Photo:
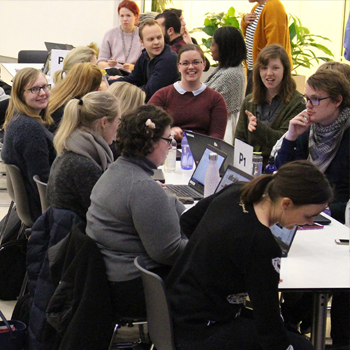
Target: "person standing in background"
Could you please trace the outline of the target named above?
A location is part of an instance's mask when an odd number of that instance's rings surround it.
[[[252,9],[251,13],[246,14],[241,22],[241,28],[246,39],[247,53],[247,66],[248,70],[247,75],[247,81],[246,96],[252,92],[253,67],[260,51],[265,47],[271,44],[280,44],[287,52],[291,62],[291,66],[293,67],[291,55],[291,48],[288,21],[288,17],[284,7],[280,0],[247,0],[251,3],[258,2]]]

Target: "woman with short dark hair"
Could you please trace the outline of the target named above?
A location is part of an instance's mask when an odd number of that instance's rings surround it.
[[[243,186],[236,184],[228,186],[218,193],[203,199],[194,207],[183,214],[181,218],[181,229],[190,239],[183,253],[172,269],[166,281],[174,324],[174,335],[177,348],[183,350],[251,350],[262,349],[285,350],[290,349],[299,350],[314,349],[307,339],[286,331],[280,313],[278,289],[280,279],[281,249],[269,228],[276,223],[290,229],[299,224],[313,223],[313,216],[324,210],[332,199],[332,190],[325,176],[313,165],[306,161],[296,161],[283,166],[275,175],[262,175]],[[244,305],[248,295],[254,311],[246,309]]]
[[[242,105],[239,118],[237,125],[235,137],[244,142],[254,147],[254,152],[262,152],[264,165],[266,165],[270,154],[273,147],[277,141],[288,129],[289,122],[294,116],[302,111],[305,107],[301,98],[302,95],[296,90],[296,85],[291,75],[291,66],[288,54],[282,46],[273,44],[266,47],[259,53],[253,72],[254,77],[253,82],[253,93],[245,98]]]
[[[187,239],[181,235],[179,217],[184,210],[184,206],[175,197],[169,197],[161,186],[151,178],[154,169],[163,164],[171,147],[170,126],[172,121],[168,114],[160,108],[150,105],[140,107],[129,114],[122,117],[117,136],[117,147],[121,155],[108,169],[97,182],[91,194],[91,205],[87,214],[87,234],[96,241],[103,255],[105,260],[115,314],[126,316],[146,316],[146,310],[142,282],[138,271],[133,262],[135,257],[142,256],[145,260],[148,268],[155,270],[164,276],[179,257],[187,243]]]
[[[246,46],[242,35],[235,27],[222,27],[217,29],[214,33],[210,48],[213,59],[219,63],[218,67],[209,75],[205,82],[207,86],[221,93],[226,102],[229,116],[224,139],[228,143],[233,144],[233,139],[240,110],[244,97],[246,79],[242,63],[246,58]]]

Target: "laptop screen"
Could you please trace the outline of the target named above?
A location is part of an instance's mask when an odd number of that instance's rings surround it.
[[[226,158],[226,154],[222,152],[214,147],[208,145],[206,149],[204,151],[201,158],[199,163],[194,172],[191,179],[199,183],[204,186],[205,178],[206,171],[209,163],[209,154],[213,152],[217,153],[218,155],[217,162],[218,168],[219,170]]]
[[[226,170],[221,180],[216,189],[215,193],[219,192],[225,187],[233,183],[242,182],[248,182],[254,178],[251,174],[248,174],[233,166],[229,165]]]
[[[286,256],[289,251],[291,245],[295,235],[298,228],[298,226],[293,227],[295,228],[289,229],[285,228],[279,225],[280,224],[276,224],[272,226],[271,225],[270,229],[276,240],[280,246],[282,251],[283,256]]]

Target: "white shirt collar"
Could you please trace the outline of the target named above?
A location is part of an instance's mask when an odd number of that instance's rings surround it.
[[[178,92],[183,95],[183,93],[184,95],[187,91],[182,88],[179,83],[180,82],[175,82],[173,85],[174,87],[177,91]],[[206,88],[207,86],[203,83],[202,83],[200,88],[194,91],[192,91],[193,95],[196,96],[203,92]]]

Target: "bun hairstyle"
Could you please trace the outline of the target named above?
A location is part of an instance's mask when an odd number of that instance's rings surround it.
[[[330,203],[333,199],[333,191],[326,177],[320,171],[317,167],[307,160],[297,160],[284,165],[273,175],[262,175],[254,179],[242,187],[241,194],[241,198],[244,203],[255,203],[260,201],[264,195],[268,195],[270,199],[274,202],[281,197],[286,197],[292,200],[294,205],[301,205]]]
[[[116,144],[118,152],[126,157],[136,156],[140,156],[144,157],[153,152],[153,146],[155,142],[159,141],[163,135],[166,127],[172,125],[172,119],[162,108],[151,105],[143,105],[132,112],[122,117],[118,130]]]

